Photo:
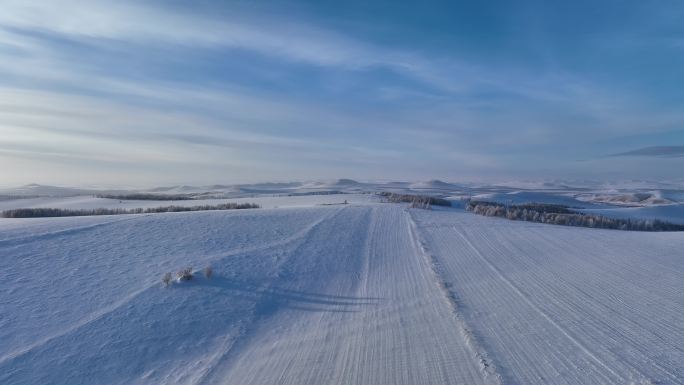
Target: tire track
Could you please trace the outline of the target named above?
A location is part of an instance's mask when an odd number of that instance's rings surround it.
[[[458,297],[449,284],[445,281],[443,272],[439,262],[430,252],[425,241],[419,235],[417,225],[409,210],[406,210],[409,223],[413,244],[417,254],[421,254],[426,260],[430,268],[436,284],[443,294],[444,298],[459,326],[460,330],[460,334],[466,344],[469,348],[473,357],[479,366],[485,383],[500,385],[503,384],[502,376],[498,373],[496,366],[490,357],[488,353],[483,347],[465,321],[459,311]]]
[[[468,238],[454,227],[451,227],[454,231],[474,252],[477,257],[502,281],[515,292],[520,299],[521,299],[554,327],[577,347],[607,372],[611,374],[622,381],[627,380],[612,369],[578,340],[574,337],[564,328],[544,311],[531,301],[526,294],[521,291],[513,282],[503,275],[501,271],[488,260],[472,243]]]
[[[241,329],[238,335],[224,346],[224,350],[214,355],[210,363],[205,367],[204,371],[193,383],[193,385],[201,385],[211,381],[216,374],[218,370],[229,370],[234,358],[234,353],[239,351],[249,343],[251,334],[256,330],[260,319],[267,317],[270,313],[260,314],[259,310],[263,308],[272,300],[266,296],[261,296],[255,305],[252,313]],[[279,262],[275,270],[274,276],[272,280],[262,291],[267,291],[272,289],[287,263],[306,243],[306,238],[320,226],[325,222],[331,220],[342,213],[346,207],[336,209],[333,213],[322,218],[304,231],[291,239],[290,242],[296,241],[301,242],[288,257]],[[289,242],[282,242],[281,246]]]
[[[301,385],[336,384],[418,385],[441,384],[498,384],[493,376],[485,376],[464,339],[459,333],[460,328],[437,284],[428,260],[422,254],[411,233],[410,219],[400,205],[386,205],[367,208],[348,208],[349,214],[331,221],[314,234],[288,263],[280,285],[291,290],[355,298],[353,307],[329,307],[312,312],[279,305],[271,314],[250,323],[242,341],[231,347],[226,359],[213,361],[212,372],[197,383],[206,384],[221,383]],[[372,303],[362,304],[366,298],[377,298]]]
[[[18,237],[0,240],[0,247],[5,247],[20,246],[30,242],[40,241],[44,239],[66,235],[76,234],[98,228],[113,225],[122,222],[137,220],[151,215],[149,214],[143,214],[141,215],[136,215],[132,218],[119,219],[82,226],[63,229],[51,232],[47,232],[38,234],[34,234],[22,237]]]

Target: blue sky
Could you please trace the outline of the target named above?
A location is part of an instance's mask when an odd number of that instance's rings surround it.
[[[3,171],[0,186],[30,183],[140,185],[219,183],[340,178],[424,180],[434,178],[454,180],[527,178],[658,179],[681,178],[684,164],[684,6],[680,1],[612,1],[366,2],[278,2],[66,0],[62,1],[2,0],[0,16],[0,161]]]

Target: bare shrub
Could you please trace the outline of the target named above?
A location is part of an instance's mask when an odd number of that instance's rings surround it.
[[[192,267],[188,267],[184,269],[177,272],[177,275],[178,281],[188,281],[192,279],[193,277]]]
[[[208,266],[204,268],[204,274],[206,278],[211,278],[213,275],[213,268],[210,266]]]
[[[169,285],[171,281],[172,277],[171,273],[168,272],[164,274],[162,278],[162,281],[165,287],[169,286]]]

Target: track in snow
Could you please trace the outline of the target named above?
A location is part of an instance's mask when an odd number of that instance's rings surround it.
[[[231,212],[211,212],[132,216],[130,220],[97,222],[74,219],[52,230],[41,222],[38,231],[13,229],[12,238],[0,243],[0,257],[6,269],[0,272],[0,340],[0,383],[205,384],[550,384],[682,384],[684,355],[684,265],[680,252],[684,245],[681,234],[652,234],[555,227],[479,217],[455,210],[427,212],[392,204],[368,204],[344,206]],[[197,268],[212,263],[217,277],[209,280],[202,277],[164,290],[158,281],[162,273],[191,264]]]
[[[237,347],[233,347],[199,383],[286,384],[371,384],[433,384],[456,383],[473,384],[484,383],[483,374],[457,330],[458,326],[449,313],[443,294],[435,284],[426,260],[421,258],[411,235],[408,219],[404,210],[397,206],[347,209],[309,234],[309,239],[287,259],[273,285],[285,290],[303,293],[315,293],[331,302],[322,308],[312,309],[286,305],[290,300],[268,302],[263,308],[260,317]]]
[[[495,361],[505,384],[679,384],[684,383],[684,259],[675,249],[684,246],[684,239],[680,233],[657,234],[583,229],[523,223],[477,217],[462,213],[415,213],[428,241],[442,268],[444,279],[449,282],[462,303],[466,320],[474,329],[485,349]]]

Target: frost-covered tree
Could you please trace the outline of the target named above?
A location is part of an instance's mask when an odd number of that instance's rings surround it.
[[[519,220],[561,225],[611,229],[642,231],[684,231],[684,225],[671,223],[658,220],[643,220],[635,219],[613,218],[576,212],[565,206],[545,204],[505,205],[499,203],[479,201],[471,201],[466,204],[466,209],[480,215],[506,218],[512,220]]]

